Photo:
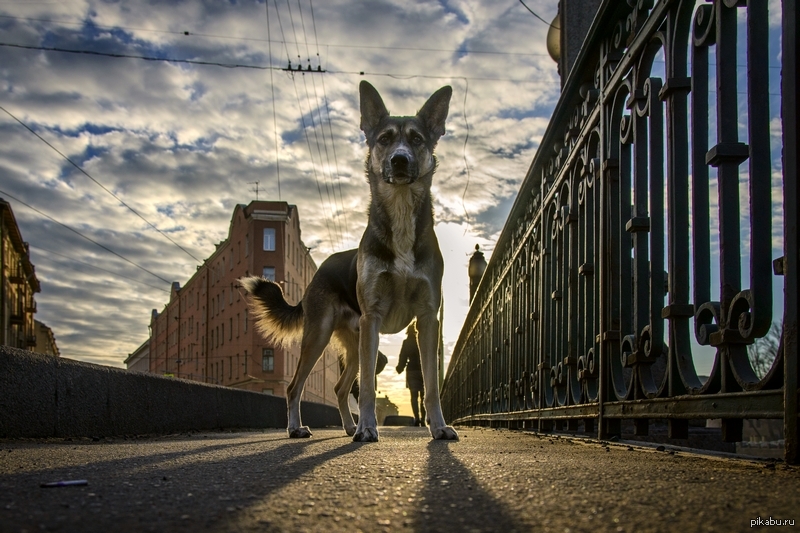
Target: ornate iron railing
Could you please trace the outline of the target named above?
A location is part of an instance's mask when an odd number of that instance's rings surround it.
[[[723,440],[741,441],[743,418],[784,418],[787,461],[797,462],[797,219],[796,2],[784,0],[781,13],[769,13],[766,0],[603,1],[476,293],[447,370],[441,398],[449,421],[462,424],[499,424],[550,431],[557,426],[607,437],[620,433],[622,419],[633,420],[636,433],[647,433],[650,419],[668,419],[669,437],[687,438],[690,419],[721,419]],[[762,377],[753,370],[746,347],[767,334],[774,320],[783,325],[782,341],[770,370]],[[781,87],[770,89],[770,16],[782,20]],[[707,380],[698,376],[695,360],[701,345],[714,355]],[[786,294],[772,297],[783,281]],[[772,220],[786,206],[783,221]]]

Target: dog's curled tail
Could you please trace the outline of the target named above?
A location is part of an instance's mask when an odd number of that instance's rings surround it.
[[[286,301],[281,288],[278,284],[261,277],[252,276],[239,279],[240,284],[250,295],[250,306],[257,329],[263,334],[266,339],[281,345],[286,346],[300,339],[303,326],[303,315],[302,302],[293,307]]]

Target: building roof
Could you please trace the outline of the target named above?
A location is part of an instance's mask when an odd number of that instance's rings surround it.
[[[146,339],[141,345],[128,356],[123,363],[127,365],[135,359],[142,355],[145,351],[149,351],[150,339]]]

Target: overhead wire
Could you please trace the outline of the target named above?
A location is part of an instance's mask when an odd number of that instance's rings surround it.
[[[523,0],[519,0],[520,3],[535,17],[545,24],[555,29],[560,29],[559,26],[555,26],[552,24],[548,22],[540,16],[529,7],[527,6]]]
[[[336,146],[335,139],[332,128],[332,123],[325,84],[325,77],[321,76],[321,81],[326,112],[331,141],[331,145],[334,158],[334,162],[337,178],[336,182],[339,194],[347,237],[349,237],[349,224],[347,218],[347,210],[344,205],[344,201],[342,192],[341,175],[338,164],[338,159],[335,146]],[[321,58],[319,53],[319,49],[316,25],[313,7],[313,0],[309,0],[314,31],[315,46],[320,68],[321,66]]]
[[[276,172],[277,176],[278,194],[278,199],[281,200],[280,162],[278,133],[277,128],[277,118],[275,92],[272,63],[272,46],[269,12],[269,1],[265,2],[268,39],[268,46],[270,73],[270,84],[272,95],[273,124],[274,126],[275,152]]]
[[[322,197],[321,187],[316,172],[316,168],[313,164],[312,159],[312,168],[319,195],[322,212],[331,245],[333,251],[333,240],[329,220],[325,211],[324,201]],[[306,128],[305,120],[300,102],[299,91],[298,92],[294,74],[290,72],[291,79],[294,87],[300,115],[303,132],[308,146],[310,158],[312,151]],[[289,61],[291,61],[287,43],[286,45],[285,35],[279,9],[277,4],[277,0],[273,0],[284,46]]]
[[[317,43],[321,46],[336,48],[350,48],[417,51],[428,52],[438,52],[501,55],[535,56],[550,57],[545,53],[517,52],[508,52],[488,50],[467,50],[436,48],[406,47],[389,46],[348,44],[324,43]],[[190,31],[180,31],[160,30],[123,26],[115,26],[92,24],[97,28],[130,30],[135,31],[168,34],[183,36],[194,36],[230,40],[264,42],[264,39],[203,33]],[[69,21],[0,15],[0,18],[44,22],[55,24],[63,24],[83,26],[86,21]],[[275,41],[276,44],[283,44],[283,41]],[[289,44],[297,44],[290,41]]]
[[[325,158],[327,162],[327,171],[328,181],[326,181],[326,192],[327,190],[327,183],[330,182],[330,187],[332,191],[332,203],[336,212],[334,219],[334,225],[336,226],[339,237],[339,244],[342,248],[344,240],[344,234],[340,217],[344,210],[343,202],[337,205],[335,182],[332,169],[325,132],[321,109],[319,102],[320,100],[316,85],[315,77],[312,74],[311,78],[313,90],[315,96],[314,100],[319,120],[320,131],[322,136],[322,144],[325,150]],[[303,14],[300,0],[297,0],[303,34],[305,43],[308,43]],[[307,55],[308,59],[308,66],[311,67],[311,57],[310,47],[306,44]],[[319,140],[316,131],[316,127],[314,124],[315,137],[317,141],[317,146],[319,151]],[[323,165],[323,176],[325,179],[325,168]],[[329,202],[331,201],[331,194],[328,194]],[[312,113],[312,126],[313,124],[313,110]],[[303,75],[304,83],[305,85],[305,75]],[[322,159],[322,155],[320,151],[320,160]],[[319,60],[318,52],[317,56]]]
[[[0,42],[0,46],[32,50],[89,55],[113,58],[136,59],[158,62],[188,64],[203,66],[214,66],[233,69],[239,68],[243,69],[266,70],[286,70],[282,67],[258,65],[252,65],[193,60],[126,54],[119,54],[95,51],[79,50],[56,47],[49,47]],[[327,68],[326,73],[333,74],[381,76],[402,79],[424,78],[431,79],[451,79],[458,77],[478,81],[494,81],[520,83],[533,83],[545,85],[557,85],[558,81],[546,82],[539,80],[466,76],[405,74],[365,71],[331,70]]]
[[[7,192],[0,190],[0,194],[7,196],[19,203],[70,231],[125,261],[135,267],[166,283],[171,284],[171,282],[126,257],[106,246],[94,240],[77,230],[57,220],[53,217],[15,197]]]
[[[317,185],[321,203],[324,213],[325,207],[325,203],[322,194],[317,170],[317,166],[314,161],[313,152],[305,121],[300,94],[297,88],[295,75],[292,72],[291,76],[295,87],[296,95],[306,138],[311,162],[314,175]],[[330,220],[326,214],[326,224],[328,228],[331,241],[331,251],[335,250],[334,246],[335,242],[332,236],[337,235],[337,228],[335,220],[334,211],[330,201],[330,194],[327,183],[323,172],[323,182],[325,183],[326,195],[328,199],[328,205],[331,212]],[[303,76],[303,83],[305,88],[306,98],[309,108],[309,118],[312,123],[312,132],[314,133],[317,147],[320,158],[320,167],[322,167],[321,154],[318,136],[316,136],[316,129],[314,121],[313,113],[304,74]],[[290,21],[295,38],[295,42],[298,42],[297,37],[296,29],[289,0],[286,0],[287,9],[290,17]],[[302,61],[299,46],[297,43],[296,47],[297,51],[298,67]],[[333,232],[329,232],[332,224]]]
[[[149,226],[168,240],[179,249],[197,261],[202,261],[176,242],[127,203],[101,183],[80,166],[45,139],[25,123],[15,116],[1,105],[0,109],[25,128],[31,133],[53,150],[80,172],[87,177],[107,193],[142,220]]]
[[[469,224],[470,220],[469,214],[466,207],[465,199],[470,182],[471,175],[466,153],[466,151],[470,133],[470,129],[468,121],[466,108],[468,91],[469,89],[469,82],[465,77],[465,88],[463,104],[463,112],[466,131],[463,148],[463,158],[467,176],[466,182],[462,196],[462,204],[468,224]]]
[[[342,242],[341,233],[342,233],[336,215],[336,208],[335,204],[331,199],[329,181],[326,176],[322,159],[322,151],[320,146],[319,137],[315,122],[313,109],[308,89],[306,78],[304,73],[302,73],[302,79],[309,111],[309,116],[312,126],[311,130],[314,136],[315,142],[319,156],[319,166],[325,188],[327,198],[331,213],[331,222],[333,226],[334,232],[338,239],[340,247]],[[293,31],[295,34],[295,40],[299,42],[297,38],[295,23],[289,0],[286,0]],[[300,53],[299,45],[297,46],[298,58],[298,64],[302,61]],[[303,14],[300,12],[301,20]],[[298,8],[300,5],[298,0]],[[310,64],[310,56],[309,58],[309,66]]]
[[[118,278],[126,279],[166,293],[170,293],[170,290],[169,290],[154,286],[140,280],[120,274],[120,273],[109,270],[90,263],[85,262],[69,256],[43,247],[37,244],[30,244],[31,248],[40,250],[45,253],[62,257],[70,261],[93,268],[112,275]]]

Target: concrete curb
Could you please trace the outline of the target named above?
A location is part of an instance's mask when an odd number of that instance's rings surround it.
[[[99,437],[118,435],[163,434],[192,430],[209,430],[225,428],[285,428],[287,424],[286,402],[284,398],[248,391],[102,366],[34,353],[0,345],[0,438]],[[336,407],[303,401],[301,411],[304,424],[313,427],[342,426]]]

